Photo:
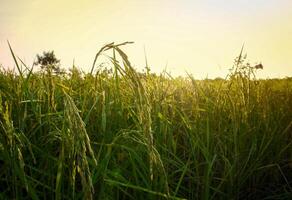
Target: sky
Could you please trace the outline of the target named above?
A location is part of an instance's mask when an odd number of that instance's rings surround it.
[[[145,53],[152,72],[158,73],[166,70],[175,76],[190,73],[196,78],[206,78],[225,77],[244,43],[244,52],[247,53],[247,58],[251,64],[263,63],[264,69],[258,72],[258,77],[265,78],[292,76],[292,0],[286,0],[162,0],[78,0],[0,0],[0,63],[7,68],[13,68],[14,64],[7,43],[9,41],[15,53],[28,65],[32,64],[37,54],[47,51],[53,50],[61,62],[62,67],[68,68],[72,67],[73,60],[77,66],[85,71],[89,71],[97,51],[104,45],[111,42],[133,41],[134,43],[123,48],[128,55],[131,62],[136,68],[141,69],[145,68]]]

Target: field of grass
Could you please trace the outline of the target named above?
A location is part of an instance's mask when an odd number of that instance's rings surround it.
[[[255,69],[245,62],[241,55],[235,60],[233,68],[226,79],[206,80],[195,80],[192,76],[173,78],[166,73],[155,75],[149,72],[139,73],[132,67],[126,55],[119,45],[110,44],[101,49],[97,57],[104,51],[112,51],[111,63],[113,67],[112,71],[102,70],[94,63],[91,73],[82,73],[75,67],[65,74],[55,74],[48,70],[36,71],[29,68],[11,52],[19,71],[17,73],[1,69],[0,74],[0,199],[161,199],[292,199],[292,78],[264,80],[258,80],[254,78]]]

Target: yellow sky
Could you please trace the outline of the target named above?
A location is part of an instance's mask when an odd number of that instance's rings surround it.
[[[55,50],[56,56],[61,59],[62,66],[71,67],[74,58],[77,65],[85,70],[89,70],[96,52],[103,45],[110,42],[134,41],[135,43],[125,48],[133,64],[140,69],[145,66],[144,55],[144,46],[146,50],[149,63],[153,72],[159,72],[166,68],[174,75],[183,75],[186,71],[191,73],[197,78],[225,76],[244,43],[246,52],[251,63],[262,62],[264,66],[264,70],[258,73],[260,77],[277,77],[292,76],[292,0],[255,0],[251,1],[243,0],[149,0],[145,1],[139,0],[84,0],[80,1],[66,0],[28,0],[24,1],[14,0],[0,0],[0,62],[5,66],[13,66],[13,61],[8,48],[6,40],[9,40],[16,54],[28,64],[32,64],[36,54],[49,50]]]

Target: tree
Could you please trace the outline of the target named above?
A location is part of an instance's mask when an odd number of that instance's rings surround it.
[[[57,59],[54,53],[54,51],[50,51],[46,52],[43,52],[43,55],[41,55],[37,54],[37,61],[33,64],[40,65],[41,69],[43,69],[50,73],[55,72],[53,73],[59,74],[61,73],[60,64],[60,60]]]

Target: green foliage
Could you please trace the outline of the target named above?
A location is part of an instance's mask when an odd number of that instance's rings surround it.
[[[90,73],[83,73],[74,66],[65,76],[51,74],[46,71],[34,72],[26,67],[26,73],[19,64],[19,75],[9,71],[0,71],[0,199],[228,199],[291,199],[292,185],[292,78],[269,80],[257,80],[254,75],[257,69],[246,63],[242,54],[235,60],[234,67],[227,79],[205,80],[195,80],[192,76],[173,78],[164,73],[159,75],[148,73],[137,73],[120,47],[128,43],[117,44],[111,43],[102,48],[96,56]],[[97,58],[105,51],[112,51],[112,70],[96,68]],[[39,64],[45,66],[57,63],[40,59]]]

